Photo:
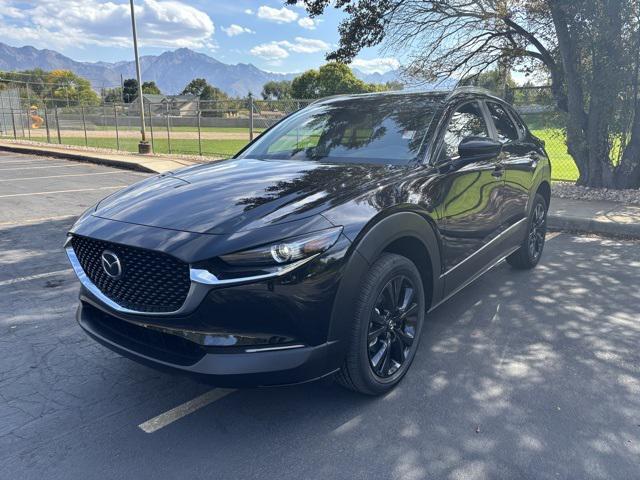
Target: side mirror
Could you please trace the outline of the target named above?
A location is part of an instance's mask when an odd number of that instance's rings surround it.
[[[488,160],[496,157],[501,153],[503,146],[502,142],[486,137],[469,136],[463,139],[458,146],[458,152],[461,159]]]

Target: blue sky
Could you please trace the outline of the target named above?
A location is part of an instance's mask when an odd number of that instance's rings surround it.
[[[335,47],[338,40],[337,26],[343,17],[342,12],[331,8],[320,18],[310,19],[303,8],[296,6],[286,6],[280,1],[220,0],[136,0],[136,11],[142,54],[157,54],[167,50],[185,47],[210,55],[226,63],[252,63],[262,69],[279,72],[298,72],[324,64],[324,55]],[[131,34],[128,0],[0,0],[0,41],[15,46],[32,45],[36,47],[53,49],[79,61],[118,61],[132,59]],[[382,72],[398,67],[399,61],[391,55],[380,55],[376,48],[361,53],[353,65],[367,73]]]

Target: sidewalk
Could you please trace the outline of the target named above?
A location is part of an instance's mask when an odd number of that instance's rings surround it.
[[[563,199],[552,197],[548,217],[548,225],[550,229],[577,232],[636,238],[640,238],[640,206],[630,205],[607,201],[591,201]]]
[[[177,156],[153,155],[142,155],[125,152],[109,152],[78,148],[71,148],[48,144],[42,145],[27,143],[19,143],[11,141],[0,141],[0,150],[26,154],[63,158],[94,163],[150,173],[159,173],[176,169],[186,166],[214,160],[210,158],[195,159]]]

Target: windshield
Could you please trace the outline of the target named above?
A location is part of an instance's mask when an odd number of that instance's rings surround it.
[[[315,160],[340,163],[367,163],[404,165],[419,157],[427,143],[426,133],[434,114],[444,97],[438,94],[387,94],[350,98],[312,105],[284,120],[264,134],[238,157],[243,158],[295,160]]]

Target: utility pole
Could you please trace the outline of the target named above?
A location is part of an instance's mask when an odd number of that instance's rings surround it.
[[[146,138],[144,107],[144,100],[142,90],[142,85],[140,64],[138,51],[136,27],[134,7],[134,0],[130,0],[133,41],[135,58],[137,82],[138,82],[138,95],[140,112],[141,130],[141,140],[138,146],[139,153],[143,154],[147,154],[151,152],[151,147]]]

